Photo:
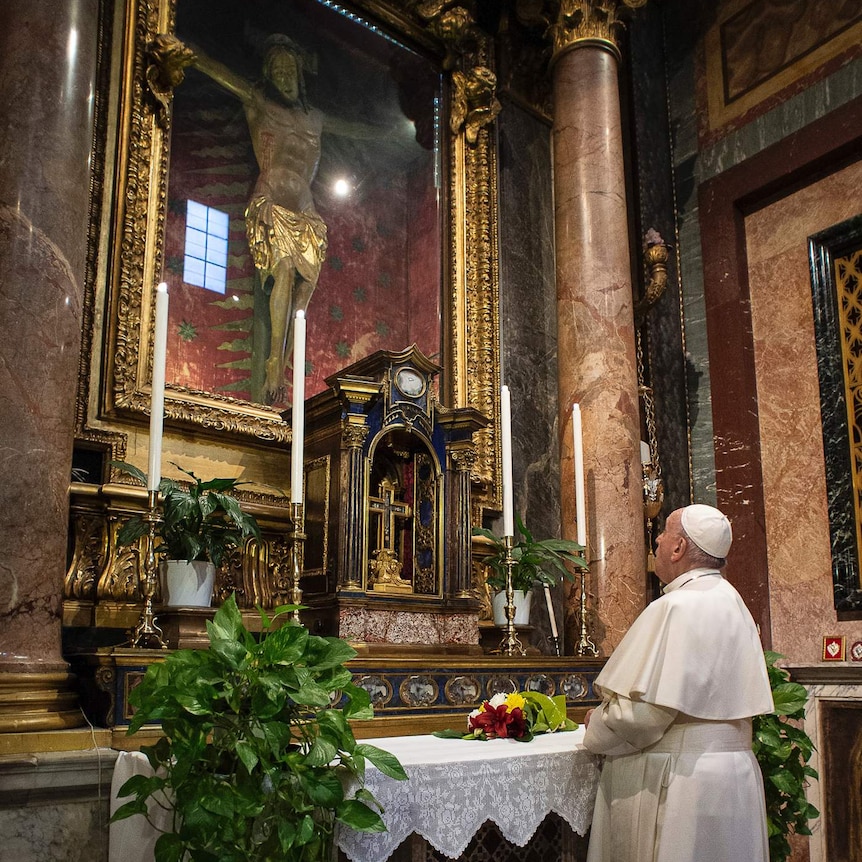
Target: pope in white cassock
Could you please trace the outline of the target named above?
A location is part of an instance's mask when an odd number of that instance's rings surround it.
[[[769,862],[762,776],[752,749],[752,717],[774,710],[763,652],[753,619],[735,588],[720,575],[733,539],[729,522],[719,510],[704,504],[673,511],[656,543],[656,574],[665,585],[662,596],[641,613],[595,681],[603,703],[587,717],[586,748],[605,757],[593,818],[588,862]]]

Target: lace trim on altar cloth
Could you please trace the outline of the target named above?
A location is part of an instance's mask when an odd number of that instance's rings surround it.
[[[584,836],[591,822],[599,774],[599,758],[582,750],[538,754],[534,757],[405,766],[410,781],[397,782],[369,769],[365,784],[384,807],[383,817],[389,832],[368,834],[346,829],[338,830],[337,844],[353,862],[384,862],[411,833],[417,833],[448,858],[457,859],[485,821],[493,821],[507,840],[518,846],[526,846],[548,813],[555,812],[579,834]],[[532,743],[508,743],[528,746]]]

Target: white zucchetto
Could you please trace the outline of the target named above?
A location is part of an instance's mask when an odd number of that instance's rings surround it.
[[[718,558],[726,558],[732,543],[732,532],[730,523],[725,515],[714,507],[702,504],[693,504],[682,509],[681,524],[686,533],[696,546],[709,555]]]

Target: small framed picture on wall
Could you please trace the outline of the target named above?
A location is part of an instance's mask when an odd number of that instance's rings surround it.
[[[830,636],[828,635],[823,637],[823,644],[822,661],[845,661],[845,636]]]

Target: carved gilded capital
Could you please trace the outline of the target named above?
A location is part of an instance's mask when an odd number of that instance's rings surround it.
[[[360,425],[349,423],[344,426],[342,433],[342,443],[345,448],[362,448],[369,433],[369,429],[367,425]]]
[[[648,0],[560,0],[555,22],[551,28],[553,43],[553,63],[563,53],[582,44],[598,45],[606,48],[619,58],[618,32],[623,23],[620,13],[623,8],[633,9],[644,6]]]
[[[474,445],[468,445],[461,448],[453,448],[449,455],[452,466],[455,470],[465,472],[471,472],[478,460],[478,455]]]

